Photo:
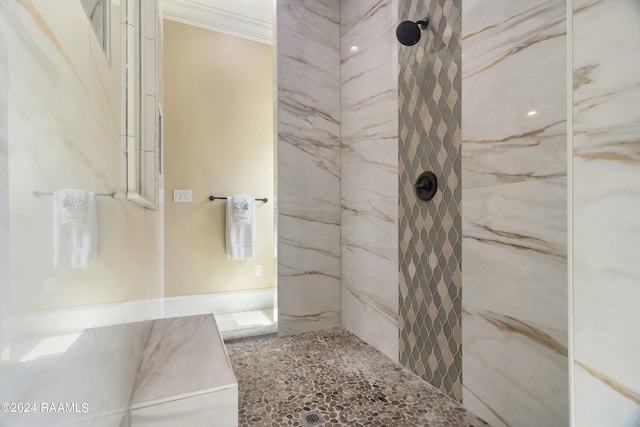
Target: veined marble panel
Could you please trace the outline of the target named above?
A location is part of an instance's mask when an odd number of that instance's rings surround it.
[[[517,1],[501,0],[488,6],[485,2],[473,0],[463,2],[463,50],[462,71],[464,99],[462,106],[463,136],[462,154],[463,164],[463,188],[469,188],[545,178],[566,176],[566,104],[564,95],[566,84],[566,6],[564,1],[558,0]]]
[[[328,329],[340,326],[340,283],[339,278],[330,276],[324,271],[311,269],[298,273],[280,272],[278,287],[278,334],[285,335],[300,333],[317,330]],[[312,257],[309,261],[315,264],[310,268],[323,268],[322,261]],[[279,258],[286,256],[288,252],[280,253]],[[298,258],[294,258],[293,262],[304,256],[304,251]],[[304,267],[305,262],[300,260],[300,264]]]
[[[279,203],[315,203],[321,205],[339,206],[340,177],[339,134],[339,125],[337,121],[330,132],[319,127],[309,130],[302,129],[286,123],[293,113],[280,110],[278,114],[279,126],[278,149],[278,184]]]
[[[395,362],[399,362],[398,345],[398,312],[392,310],[392,306],[383,304],[364,292],[353,291],[349,286],[343,284],[341,292],[341,316],[342,328],[350,331],[383,353]]]
[[[340,235],[339,212],[337,207],[328,208],[324,210],[315,205],[300,205],[289,206],[285,204],[279,204],[279,233],[278,248],[280,273],[286,275],[307,272],[316,272],[339,280],[340,258],[340,248],[339,243]],[[309,257],[315,257],[320,263],[310,259]],[[282,251],[289,251],[288,255]]]
[[[575,377],[575,426],[595,427],[606,426],[637,427],[640,419],[640,405],[638,401],[637,394],[628,387],[613,380],[600,372],[596,371],[576,360],[574,373]]]
[[[341,297],[342,326],[382,351],[393,360],[398,361],[398,119],[397,50],[393,27],[397,13],[397,2],[393,0],[347,0],[341,2],[340,26],[341,38],[341,273],[342,286]]]
[[[361,162],[373,169],[397,172],[397,50],[393,24],[397,6],[393,0],[376,0],[360,1],[349,0],[341,2],[341,120],[342,156],[347,152],[357,156],[353,161],[357,163]],[[387,180],[381,180],[382,185],[388,184]],[[358,197],[355,193],[350,198]]]
[[[340,100],[339,25],[339,4],[336,0],[308,1],[285,0],[277,3],[278,107],[278,203],[315,203],[339,206],[340,170]]]
[[[37,82],[43,69],[50,78],[49,84],[57,84],[61,81],[65,81],[77,96],[89,96],[91,75],[90,60],[90,48],[92,37],[92,30],[82,5],[73,0],[63,0],[55,4],[46,1],[24,2],[17,7],[7,3],[2,6],[2,14],[7,18],[9,33],[22,39],[22,56],[39,60],[39,68],[22,68],[23,78],[33,82]],[[9,43],[10,50],[18,48],[17,44]],[[18,54],[10,51],[10,58]],[[65,9],[65,14],[59,11]]]
[[[343,145],[341,150],[342,174],[342,209],[351,210],[358,215],[364,214],[350,205],[357,204],[361,206],[367,202],[372,205],[370,209],[374,215],[394,218],[397,217],[398,180],[397,151],[397,129],[395,134],[386,136],[371,135],[368,140],[365,136],[363,141],[357,141],[358,137],[343,136]],[[349,119],[343,116],[345,120]]]
[[[489,311],[470,309],[466,305],[463,314],[463,337],[464,347],[463,368],[464,378],[463,391],[465,406],[495,427],[521,426],[526,427],[550,426],[561,427],[568,425],[568,382],[566,333]]]
[[[339,29],[340,7],[338,0],[303,1],[285,0],[277,2],[277,33],[276,46],[278,69],[277,119],[278,233],[279,332],[283,334],[302,332],[339,326],[340,322],[340,53]]]
[[[45,403],[69,403],[78,405],[79,411],[51,413],[39,410],[34,413],[14,414],[1,414],[0,425],[30,426],[55,425],[68,425],[85,420],[119,413],[121,417],[129,408],[131,392],[136,380],[136,374],[145,348],[152,321],[134,323],[110,326],[85,330],[59,359],[48,365],[44,372],[33,369],[25,369],[19,378],[13,378],[17,385],[3,383],[0,393],[6,401]],[[18,395],[11,396],[11,390],[19,389],[23,382],[31,385]],[[82,403],[86,404],[86,411],[82,411]]]
[[[562,178],[551,180],[530,181],[512,184],[463,190],[462,203],[463,243],[462,251],[464,263],[463,278],[463,295],[465,307],[477,307],[561,331],[567,331],[566,204],[566,180]]]
[[[12,308],[14,312],[157,297],[162,294],[155,279],[162,270],[161,258],[149,254],[157,254],[162,227],[162,213],[141,210],[122,200],[105,197],[98,198],[99,258],[96,267],[81,270],[55,269],[52,262],[52,197],[33,197],[34,190],[48,192],[64,188],[80,188],[103,193],[119,192],[126,181],[123,176],[125,159],[120,142],[120,107],[119,30],[112,33],[112,61],[108,62],[96,41],[80,2],[65,0],[53,7],[50,2],[2,3],[0,17],[6,35],[9,54],[10,89],[9,108],[11,114],[8,129],[11,146],[10,177],[12,230],[11,259]],[[113,30],[118,28],[118,6],[114,9]],[[54,283],[55,292],[45,293],[44,283]],[[58,6],[66,9],[62,15]],[[87,37],[77,37],[80,32]]]
[[[636,1],[576,0],[573,4],[573,53],[574,145],[573,149],[574,257],[574,306],[575,404],[576,425],[585,426],[615,425],[623,427],[634,427],[640,424],[640,367],[638,360],[640,341],[638,337],[640,289],[640,229],[638,221],[640,205],[640,76],[637,71],[640,67],[640,8]]]
[[[350,287],[353,291],[364,292],[385,301],[393,311],[397,312],[397,278],[398,266],[397,225],[394,218],[381,216],[374,208],[368,211],[365,205],[361,209],[357,209],[357,214],[352,210],[343,209],[342,222],[341,274],[343,283]],[[365,203],[355,205],[359,207]],[[390,228],[395,225],[395,229]]]
[[[131,427],[172,427],[176,426],[205,427],[213,425],[223,427],[236,427],[238,423],[238,393],[237,384],[235,386],[187,398],[175,400],[161,404],[131,410]]]
[[[343,204],[341,227],[341,239],[342,323],[343,327],[357,335],[395,360],[398,358],[398,273],[397,204],[394,205],[395,216],[387,216],[376,210],[376,202],[353,203],[349,209]]]
[[[6,38],[9,74],[8,124],[0,126],[8,135],[9,147],[8,172],[11,208],[11,290],[0,288],[0,301],[11,304],[12,320],[11,362],[20,367],[22,376],[15,381],[30,386],[19,390],[2,379],[0,383],[14,393],[11,401],[88,403],[88,414],[26,414],[14,423],[1,420],[0,424],[51,425],[61,422],[94,419],[86,424],[102,425],[92,417],[106,413],[104,420],[127,408],[136,372],[148,334],[148,328],[142,325],[97,329],[85,333],[45,371],[34,369],[31,361],[22,362],[20,352],[29,344],[23,317],[38,317],[45,309],[85,306],[84,315],[73,326],[81,329],[83,323],[103,323],[102,309],[85,308],[89,304],[137,300],[145,307],[144,299],[161,296],[156,274],[162,271],[161,261],[156,257],[163,225],[161,213],[145,211],[117,198],[101,197],[97,199],[99,255],[96,267],[75,270],[54,268],[52,249],[52,200],[50,196],[34,197],[33,191],[49,192],[64,188],[81,188],[100,193],[118,192],[122,189],[125,159],[120,142],[120,39],[118,6],[113,6],[112,62],[107,61],[96,41],[81,3],[76,0],[47,1],[35,0],[22,2],[0,2],[0,26]],[[38,343],[46,347],[68,324],[52,322],[29,330],[39,336]],[[115,323],[127,321],[123,312],[114,309]],[[137,311],[138,319],[149,318],[149,313]],[[66,318],[64,309],[57,313]],[[39,348],[46,354],[53,350]]]
[[[463,381],[465,406],[477,412],[494,426],[566,426],[569,419],[567,350],[566,145],[566,3],[560,0],[512,1],[502,0],[489,4],[471,0],[463,2],[462,123],[463,242],[462,247],[463,271]]]
[[[310,205],[306,205],[302,204],[279,204],[278,273],[278,297],[279,331],[282,334],[296,333],[340,326],[340,232],[338,207]]]
[[[133,409],[159,404],[185,397],[189,397],[227,388],[238,387],[235,378],[225,352],[223,343],[212,314],[154,320],[137,376],[131,404]]]
[[[0,363],[9,357],[9,338],[8,315],[10,307],[9,263],[9,220],[10,216],[9,209],[9,180],[8,157],[8,92],[9,86],[8,55],[4,32],[0,28],[0,172],[0,208],[0,293],[2,297],[0,303]]]
[[[292,313],[284,312],[278,309],[278,335],[283,336],[303,333],[311,331],[330,329],[340,327],[341,323],[341,316],[339,305],[333,309],[326,309],[322,307],[313,307],[310,314],[304,314],[302,310],[295,310],[302,313]],[[289,298],[291,299],[281,300],[284,304],[297,304],[303,307],[316,304],[315,300],[305,297],[305,295],[313,295],[318,286],[317,283],[313,283],[308,286],[300,286],[294,289],[288,288],[290,293],[296,292],[297,299]],[[336,300],[339,304],[340,292],[339,287],[334,291],[333,289],[326,293],[327,298],[331,298],[335,301],[325,305],[335,305]],[[280,283],[288,283],[286,279],[282,279]],[[322,300],[319,305],[323,305]]]

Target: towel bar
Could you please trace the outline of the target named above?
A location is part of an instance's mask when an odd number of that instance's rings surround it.
[[[53,195],[53,193],[52,192],[48,192],[34,191],[32,194],[36,197],[46,196]],[[101,196],[114,198],[115,197],[115,193],[95,193],[95,196]]]
[[[218,199],[222,200],[226,200],[227,198],[228,197],[213,196],[209,196],[208,200],[209,199],[211,201]],[[269,199],[265,198],[255,198],[256,201],[261,201],[265,203],[267,203]]]

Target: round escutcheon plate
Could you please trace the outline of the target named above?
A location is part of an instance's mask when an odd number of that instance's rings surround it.
[[[416,181],[414,187],[417,197],[422,200],[426,201],[431,200],[434,196],[437,190],[437,178],[433,172],[427,171],[421,174]]]

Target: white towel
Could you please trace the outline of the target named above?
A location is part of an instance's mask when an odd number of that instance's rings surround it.
[[[84,190],[74,189],[65,189],[59,191],[55,191],[53,195],[53,227],[54,265],[57,269],[61,267],[76,268],[85,268],[95,264],[97,256],[97,216],[95,194]]]
[[[253,197],[246,195],[234,195],[227,197],[226,222],[226,251],[229,258],[234,259],[241,259],[250,258],[255,256],[256,236],[255,211],[255,201]]]

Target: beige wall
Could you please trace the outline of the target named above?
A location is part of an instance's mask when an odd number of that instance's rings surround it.
[[[165,226],[165,291],[167,297],[272,287],[275,283],[273,240],[273,109],[272,47],[267,45],[171,21],[164,20],[165,156],[166,221]],[[228,259],[225,252],[225,201],[208,202],[208,195],[224,196],[239,193],[269,198],[269,202],[256,204],[257,236],[256,258],[241,261]],[[193,203],[173,203],[172,198],[173,189],[192,189]],[[254,277],[254,265],[263,265],[263,276]]]
[[[97,192],[122,192],[126,183],[124,148],[121,144],[120,35],[120,7],[113,7],[112,60],[106,61],[79,0],[35,1],[0,2],[0,24],[5,34],[8,53],[9,82],[8,118],[10,217],[10,291],[0,296],[4,300],[10,299],[11,311],[16,312],[156,298],[163,294],[162,250],[162,210],[149,212],[123,199],[98,198],[99,256],[96,266],[83,269],[56,269],[53,265],[52,200],[50,196],[34,197],[31,192],[38,190],[46,192],[63,188],[81,188]],[[46,282],[56,284],[51,288],[44,287]]]

